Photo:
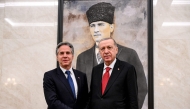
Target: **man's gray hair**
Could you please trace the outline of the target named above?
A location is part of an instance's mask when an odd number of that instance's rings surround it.
[[[105,40],[109,40],[109,39],[113,40],[115,46],[117,47],[117,44],[115,40],[114,39],[110,37],[111,38],[104,38],[99,41],[99,44],[101,42]],[[99,45],[98,43],[98,48],[99,46]]]
[[[66,45],[70,47],[71,49],[72,54],[74,55],[74,48],[72,44],[68,42],[61,42],[57,45],[56,50],[56,55],[58,55],[58,50],[62,45]]]

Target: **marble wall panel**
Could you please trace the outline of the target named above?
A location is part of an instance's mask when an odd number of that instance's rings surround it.
[[[190,96],[189,92],[190,90],[190,81],[189,79],[190,75],[189,70],[190,72],[189,64],[190,66],[190,56],[188,50],[188,46],[189,40],[179,40],[173,39],[175,40],[157,40],[157,49],[155,60],[155,70],[154,74],[155,78],[154,87],[155,85],[155,105],[156,109],[186,109],[190,108],[190,104],[185,103],[190,100],[189,98]]]
[[[0,17],[0,39],[4,38],[2,37],[3,33],[3,29],[4,25],[3,27],[4,21],[4,7],[2,7],[4,6],[0,7],[0,14],[1,12]],[[0,5],[4,3],[0,2]],[[0,42],[0,44],[1,44],[1,43]]]
[[[0,40],[0,79],[1,81],[2,68],[2,52],[3,52],[2,48],[2,44],[3,42],[1,38]]]
[[[4,0],[1,0],[0,3],[1,7],[0,5],[0,14],[1,12],[0,17],[0,79],[1,81],[2,69],[2,59],[3,45],[3,35],[4,21],[4,5],[3,7]],[[1,87],[1,86],[0,85],[0,87]]]
[[[189,39],[190,33],[190,28],[189,24],[190,12],[189,14],[190,6],[187,4],[182,5],[178,4],[174,5],[170,4],[173,2],[170,0],[168,0],[162,3],[162,1],[158,1],[157,5],[153,7],[154,9],[154,38],[157,39]],[[168,25],[163,25],[166,23],[172,23],[174,24],[170,26]],[[176,23],[183,23],[186,25],[182,25],[180,24],[176,25]]]
[[[51,32],[50,30],[54,29],[54,31],[56,31],[54,27],[55,26],[57,25],[57,8],[54,8],[58,6],[35,6],[37,7],[33,6],[28,7],[24,6],[19,7],[18,5],[17,7],[13,6],[11,7],[6,7],[5,10],[5,30],[4,35],[3,37],[7,39],[13,38],[18,39],[16,38],[21,38],[25,39],[29,38],[29,39],[37,37],[43,39],[50,37],[54,37],[52,36],[56,34],[49,33]],[[42,35],[41,33],[42,33],[46,32],[47,34]],[[52,3],[54,3],[53,1]]]
[[[21,0],[7,0],[3,1],[6,3],[31,2],[29,3],[36,2],[45,2],[43,3],[51,2],[55,5],[51,6],[41,6],[43,7],[37,6],[9,6],[5,7],[3,11],[4,13],[2,17],[0,17],[0,24],[4,23],[3,27],[0,26],[0,43],[0,52],[2,55],[0,58],[0,108],[13,109],[43,109],[47,108],[47,104],[46,104],[43,92],[43,74],[47,71],[52,69],[56,67],[56,58],[55,51],[57,40],[57,7],[56,0]]]
[[[38,108],[42,108],[46,107],[45,98],[44,100],[43,91],[43,76],[44,72],[54,68],[56,65],[55,52],[56,40],[51,40],[45,41],[38,43],[37,44],[35,40],[33,41],[30,39],[21,40],[7,39],[8,40],[4,40],[4,46],[6,46],[6,48],[4,48],[6,52],[3,57],[2,74],[1,86],[3,86],[2,89],[2,93],[1,93],[3,100],[7,102],[2,104],[4,106],[8,105],[16,108],[18,105],[18,109],[22,109],[26,108],[31,109]],[[8,95],[10,96],[5,96],[6,93],[10,94]],[[9,101],[9,97],[13,99]],[[21,43],[23,42],[29,42],[27,43]],[[12,46],[9,46],[10,44],[11,43]],[[23,102],[25,102],[24,106]],[[17,47],[12,48],[15,46]]]
[[[181,25],[183,23],[187,24],[189,23],[190,13],[189,14],[190,5],[186,4],[178,4],[174,5],[170,4],[174,1],[169,0],[165,1],[161,1],[159,0],[156,6],[154,6],[154,81],[155,109],[189,109],[190,105],[186,102],[190,100],[190,93],[189,95],[190,87],[189,75],[190,67],[189,69],[190,63],[190,29],[190,25]],[[167,26],[162,25],[166,22],[168,22],[172,24],[173,25]],[[175,23],[182,23],[179,25],[175,25],[177,24]]]

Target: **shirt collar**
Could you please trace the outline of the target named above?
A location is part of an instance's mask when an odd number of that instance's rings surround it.
[[[70,71],[71,75],[72,73],[72,67],[68,70],[67,70],[60,66],[60,68],[65,75],[66,70],[67,71]]]
[[[108,66],[104,63],[104,70],[106,67],[110,67],[112,70],[116,62],[116,57],[113,62]]]

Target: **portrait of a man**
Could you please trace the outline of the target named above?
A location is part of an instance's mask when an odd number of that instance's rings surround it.
[[[138,1],[127,1],[123,0],[115,1],[109,1],[102,2],[95,0],[87,3],[87,1],[64,2],[63,17],[63,40],[66,41],[72,42],[76,49],[76,55],[73,63],[73,67],[87,74],[88,85],[90,85],[92,68],[97,65],[103,62],[99,54],[98,48],[97,48],[99,40],[103,38],[107,38],[111,37],[115,39],[117,43],[118,49],[117,58],[123,61],[125,61],[133,65],[135,68],[137,76],[138,94],[138,102],[140,108],[147,109],[147,104],[143,104],[146,100],[145,98],[147,94],[147,82],[146,78],[147,74],[147,30],[146,5],[146,1],[142,0]]]

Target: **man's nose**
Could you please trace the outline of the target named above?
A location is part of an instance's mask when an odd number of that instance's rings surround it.
[[[105,53],[109,53],[107,52],[109,51],[106,47],[104,51]]]
[[[67,54],[65,53],[64,52],[63,57],[67,57]]]
[[[99,32],[99,27],[97,26],[95,26],[95,28],[94,32]]]

